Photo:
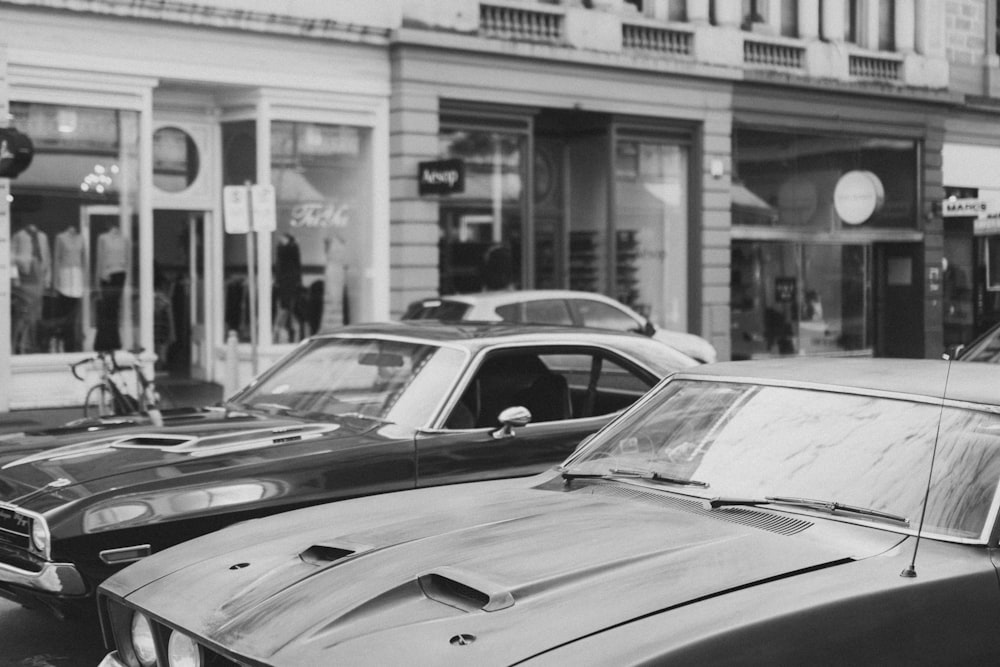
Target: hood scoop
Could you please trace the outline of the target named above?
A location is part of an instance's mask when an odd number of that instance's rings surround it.
[[[603,484],[584,487],[574,493],[589,493],[593,495],[604,495],[630,499],[672,508],[715,519],[757,528],[781,535],[790,536],[801,532],[813,526],[813,522],[799,518],[743,507],[708,508],[702,500],[685,499],[624,485]]]

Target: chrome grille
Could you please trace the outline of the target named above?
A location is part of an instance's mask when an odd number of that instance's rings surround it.
[[[0,507],[0,542],[22,549],[28,549],[30,545],[30,538],[33,521],[32,517],[11,508]]]

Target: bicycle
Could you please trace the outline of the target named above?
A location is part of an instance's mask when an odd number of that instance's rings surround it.
[[[83,406],[84,418],[93,418],[144,415],[150,417],[155,426],[162,426],[162,414],[159,409],[160,397],[153,381],[146,377],[138,361],[133,359],[126,368],[119,364],[113,351],[101,351],[94,356],[70,364],[71,371],[78,380],[85,381],[76,370],[83,364],[99,363],[100,380],[87,390]],[[123,374],[124,370],[131,370],[135,379],[135,386],[134,390],[129,387]]]

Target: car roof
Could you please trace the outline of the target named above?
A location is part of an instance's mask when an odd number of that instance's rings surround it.
[[[952,400],[1000,406],[1000,368],[993,364],[923,359],[798,357],[794,358],[727,362],[704,365],[684,370],[679,377],[697,377],[811,385],[874,392],[890,392],[934,399],[945,397]]]
[[[587,342],[635,346],[648,346],[652,350],[660,350],[664,345],[639,334],[621,331],[560,325],[511,323],[502,321],[479,322],[471,321],[444,322],[436,320],[411,320],[353,324],[320,332],[316,337],[325,337],[343,335],[361,335],[387,336],[425,341],[433,344],[449,343],[471,349],[478,349],[499,343],[513,341],[524,342],[557,343]]]

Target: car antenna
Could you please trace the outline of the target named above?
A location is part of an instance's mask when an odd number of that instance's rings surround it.
[[[950,379],[952,361],[949,359],[946,372],[946,377],[941,399],[939,415],[934,441],[928,479],[915,541],[911,560],[908,566],[901,571],[900,576],[907,578],[915,578],[917,574],[915,568],[915,562],[921,538],[933,475],[942,423],[948,384]]]

